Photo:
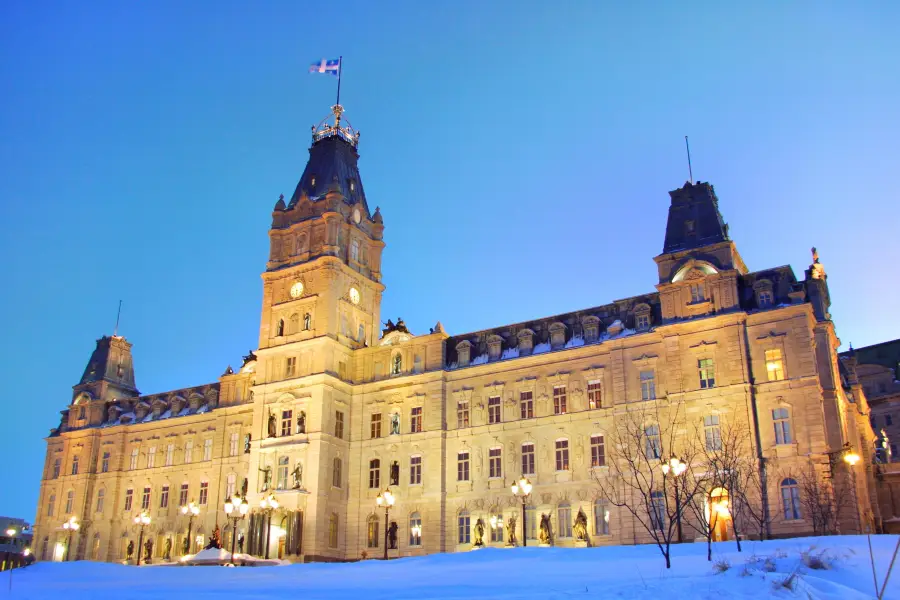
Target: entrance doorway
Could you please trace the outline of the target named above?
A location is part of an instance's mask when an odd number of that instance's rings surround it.
[[[729,526],[731,519],[729,498],[728,491],[723,488],[716,488],[710,494],[708,502],[709,522],[712,529],[712,541],[727,541],[729,538]]]

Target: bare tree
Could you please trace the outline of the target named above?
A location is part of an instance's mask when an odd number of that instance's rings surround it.
[[[818,535],[835,535],[840,533],[840,515],[849,508],[852,502],[851,490],[849,485],[836,485],[834,478],[835,465],[831,464],[818,464],[810,461],[807,467],[799,472],[796,476],[789,475],[799,482],[800,502],[802,514],[810,520],[814,531]]]
[[[698,492],[700,486],[677,469],[663,468],[669,459],[677,457],[680,464],[692,464],[699,453],[696,442],[692,437],[683,435],[684,429],[683,408],[680,403],[660,406],[663,401],[652,401],[637,407],[629,407],[624,414],[616,418],[610,449],[609,476],[595,476],[601,492],[612,505],[626,509],[648,534],[663,555],[667,568],[671,568],[671,545],[681,531],[683,514],[689,502]]]

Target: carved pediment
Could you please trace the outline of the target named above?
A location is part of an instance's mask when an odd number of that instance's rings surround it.
[[[717,345],[717,341],[714,340],[710,341],[704,340],[696,344],[690,346],[689,348],[693,349],[702,348],[706,348],[713,347]]]

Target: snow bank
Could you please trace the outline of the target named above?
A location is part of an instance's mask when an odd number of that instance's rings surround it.
[[[718,575],[706,560],[704,543],[689,543],[672,546],[673,568],[668,571],[657,548],[651,545],[586,548],[487,548],[477,551],[387,561],[372,560],[346,564],[299,564],[278,568],[244,568],[216,567],[148,568],[93,562],[40,563],[14,572],[12,598],[63,598],[67,600],[188,598],[192,599],[307,597],[333,600],[382,599],[398,600],[451,599],[518,599],[525,600],[614,598],[618,600],[760,598],[834,600],[858,600],[875,597],[865,536],[835,536],[831,537],[786,539],[766,542],[743,542],[744,552],[737,553],[734,542],[714,544],[714,560],[726,559],[732,567]],[[838,558],[832,569],[823,571],[804,568],[793,592],[775,586],[801,564],[800,552],[815,545],[818,550],[827,549]],[[885,535],[872,537],[878,575],[882,580],[898,537]],[[773,557],[774,573],[749,566],[748,561],[752,557]],[[885,597],[890,600],[900,600],[900,573],[893,573]],[[0,599],[7,594],[6,585],[1,585]]]

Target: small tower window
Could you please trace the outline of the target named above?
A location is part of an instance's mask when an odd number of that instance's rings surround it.
[[[306,331],[310,330],[311,326],[311,317],[310,313],[306,313],[304,314],[303,323],[303,327],[304,331]]]
[[[350,193],[351,192],[355,192],[355,182],[352,178],[348,181]]]
[[[316,177],[317,176],[313,175],[310,180],[310,184],[312,188],[315,188],[316,184]]]
[[[276,329],[276,336],[280,337],[284,335],[284,332],[285,324],[283,319],[279,319]]]

